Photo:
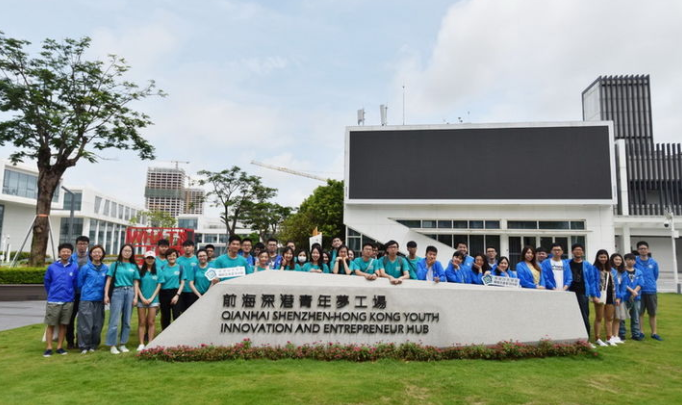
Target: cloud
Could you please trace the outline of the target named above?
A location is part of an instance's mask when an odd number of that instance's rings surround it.
[[[577,0],[560,2],[537,0],[472,0],[455,3],[443,18],[435,45],[426,61],[415,51],[404,50],[394,76],[394,89],[405,83],[407,87],[407,110],[413,121],[440,122],[440,117],[456,123],[456,116],[464,116],[471,110],[471,121],[485,122],[581,120],[581,91],[600,75],[621,74],[651,74],[656,140],[673,141],[680,116],[672,111],[682,103],[682,80],[678,73],[682,68],[682,53],[672,51],[682,34],[679,18],[682,13],[682,3],[650,0],[643,8],[641,2],[632,0],[604,1]],[[400,94],[395,90],[391,101],[394,106],[400,105]]]

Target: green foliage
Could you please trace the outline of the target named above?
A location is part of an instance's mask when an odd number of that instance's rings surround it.
[[[536,345],[531,345],[512,342],[502,342],[494,346],[483,346],[477,345],[440,348],[409,342],[397,345],[392,343],[372,345],[338,344],[317,344],[298,346],[291,344],[283,346],[268,346],[254,347],[247,338],[241,343],[230,346],[203,346],[196,348],[183,346],[166,348],[162,347],[146,350],[138,354],[139,358],[146,360],[159,360],[173,362],[217,361],[266,359],[271,360],[294,359],[310,359],[324,361],[347,361],[362,362],[386,359],[413,361],[436,361],[470,359],[503,360],[534,358],[577,356],[598,357],[598,352],[592,349],[586,341],[565,344],[543,341]]]
[[[245,205],[245,214],[242,223],[256,232],[260,241],[263,241],[272,236],[277,235],[280,226],[285,219],[292,214],[293,209],[289,207],[285,207],[275,203],[265,201],[263,202],[247,202]]]
[[[250,175],[237,166],[217,172],[213,172],[205,170],[199,171],[198,175],[203,177],[198,183],[202,185],[209,185],[213,188],[206,196],[211,199],[212,205],[222,209],[221,218],[229,235],[236,235],[237,222],[255,221],[254,210],[262,210],[267,201],[277,194],[277,190],[263,185],[262,180],[259,176]]]
[[[177,222],[176,218],[169,213],[164,211],[139,211],[133,219],[131,219],[131,224],[138,226],[163,227],[167,228],[171,228],[177,226]]]
[[[0,374],[0,404],[35,404],[37,399],[53,404],[140,403],[140,389],[121,389],[121,379],[111,376],[125,376],[126,381],[144,382],[152,378],[157,382],[144,385],[144,398],[167,398],[170,386],[173,390],[172,403],[218,404],[223,402],[261,404],[305,403],[318,404],[467,404],[506,405],[535,403],[564,405],[593,403],[602,405],[649,404],[671,405],[682,402],[682,372],[682,295],[659,294],[658,327],[665,341],[660,343],[649,338],[641,342],[630,341],[617,347],[598,348],[598,360],[580,356],[497,361],[471,360],[425,362],[388,359],[362,362],[338,361],[329,362],[305,359],[263,360],[240,360],[216,362],[184,362],[140,361],[133,352],[112,356],[104,346],[94,353],[82,355],[72,349],[67,356],[55,356],[45,360],[41,355],[45,345],[40,340],[45,327],[39,324],[0,332],[0,355],[4,372]],[[129,348],[137,346],[137,311],[133,311]],[[64,389],[74,386],[74,376],[78,376],[78,385],[88,389]],[[160,320],[157,315],[157,332]]]
[[[329,248],[331,244],[331,239],[336,236],[343,236],[344,232],[343,213],[343,191],[344,185],[343,181],[328,180],[327,185],[318,187],[313,192],[301,205],[298,212],[288,217],[283,223],[281,235],[283,239],[296,241],[297,246],[308,246],[308,239],[316,227],[323,235],[323,241],[325,248]]]
[[[60,180],[67,169],[74,166],[82,159],[92,162],[98,161],[98,152],[109,149],[137,151],[141,159],[154,159],[154,147],[143,138],[139,131],[152,124],[150,117],[131,108],[131,104],[150,96],[165,94],[152,81],[141,87],[134,83],[121,79],[130,68],[123,58],[111,54],[107,63],[100,60],[88,61],[84,56],[91,43],[90,38],[66,39],[60,42],[50,39],[43,40],[41,53],[29,55],[25,49],[31,44],[27,41],[9,38],[0,31],[0,110],[3,114],[0,123],[0,146],[11,145],[13,149],[8,158],[14,163],[29,159],[37,160],[38,172],[37,218],[33,225],[31,260],[34,264],[43,264],[48,241],[47,218],[51,209],[51,200]]]
[[[15,268],[0,268],[0,284],[43,284],[46,267],[17,267]]]

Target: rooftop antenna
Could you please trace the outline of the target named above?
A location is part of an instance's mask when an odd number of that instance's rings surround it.
[[[386,126],[387,124],[387,111],[388,107],[385,105],[383,104],[379,106],[381,107],[380,108],[381,126]]]
[[[364,108],[360,108],[362,109],[357,110],[357,121],[358,125],[364,125],[365,123],[365,112]]]

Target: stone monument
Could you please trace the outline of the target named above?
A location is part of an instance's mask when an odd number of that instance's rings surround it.
[[[248,338],[256,345],[284,345],[290,342],[297,345],[317,343],[365,344],[414,342],[439,347],[476,344],[492,345],[502,341],[517,341],[523,343],[535,343],[543,339],[561,342],[572,342],[588,338],[574,293],[566,292],[407,280],[399,285],[391,285],[387,279],[369,281],[362,277],[340,275],[268,270],[222,282],[211,287],[206,294],[149,344],[148,348],[158,347],[214,345],[232,345]]]

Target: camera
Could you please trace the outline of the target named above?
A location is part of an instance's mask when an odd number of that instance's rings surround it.
[[[669,228],[670,226],[670,220],[666,219],[664,223],[664,227]]]

